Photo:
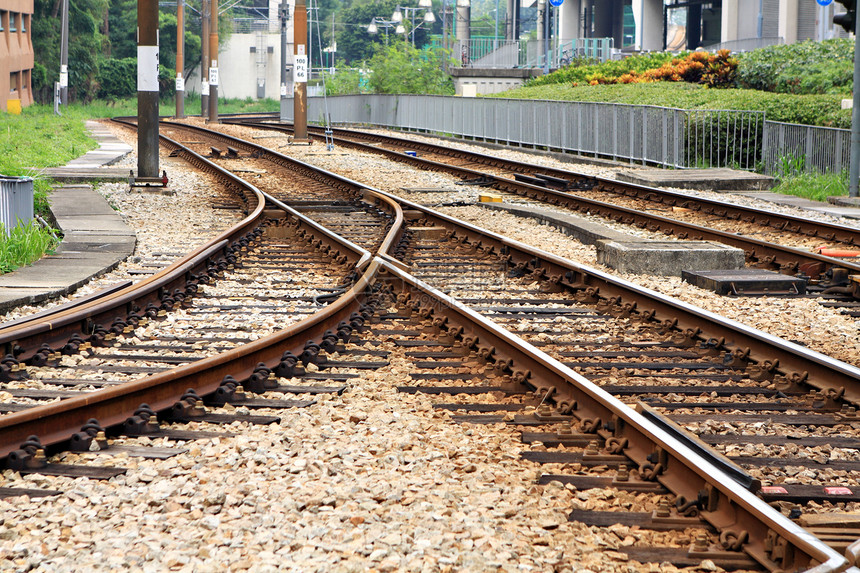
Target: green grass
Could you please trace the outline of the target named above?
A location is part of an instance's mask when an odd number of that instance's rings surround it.
[[[20,224],[12,229],[8,237],[0,231],[0,273],[8,273],[21,266],[27,265],[41,258],[43,254],[52,252],[58,244],[50,230],[44,228],[34,220],[26,224]]]
[[[85,120],[137,114],[137,99],[110,102],[98,101],[87,105],[73,104],[61,107],[61,116],[54,115],[53,106],[35,105],[25,108],[20,116],[0,112],[0,174],[11,176],[29,176],[34,178],[34,212],[50,221],[49,198],[52,182],[42,174],[45,168],[64,165],[98,146],[85,128]],[[6,273],[22,265],[30,264],[55,247],[56,243],[49,232],[33,222],[23,227],[16,227],[8,238],[0,237],[0,273]],[[219,113],[279,111],[279,102],[272,100],[219,100]],[[200,97],[186,98],[185,107],[186,115],[200,114]],[[174,99],[160,103],[159,113],[163,116],[173,115],[175,111]]]
[[[86,111],[88,118],[108,118],[120,116],[137,116],[137,99],[132,99],[108,101],[97,100],[83,107]],[[219,98],[218,113],[248,113],[277,112],[280,108],[280,102],[272,99],[257,100],[252,98],[227,100]],[[201,98],[197,93],[186,97],[184,104],[185,115],[201,115]],[[162,99],[159,104],[159,113],[162,117],[175,115],[175,97]],[[68,108],[72,110],[82,106],[72,105]],[[65,114],[65,107],[60,110]]]
[[[806,198],[817,201],[826,201],[828,196],[848,196],[848,172],[823,174],[816,172],[812,173],[794,173],[777,177],[777,185],[771,190],[776,193],[788,194]]]

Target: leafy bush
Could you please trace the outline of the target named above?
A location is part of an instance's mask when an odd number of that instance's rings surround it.
[[[602,77],[598,79],[590,78],[589,84],[594,85],[601,83],[638,83],[662,81],[697,83],[701,83],[711,87],[727,88],[733,86],[735,70],[738,62],[736,58],[730,56],[730,50],[721,50],[716,54],[710,54],[706,52],[696,52],[688,54],[682,58],[675,58],[659,67],[640,72],[633,71],[613,79]]]
[[[97,94],[98,98],[110,100],[133,97],[137,92],[137,58],[124,58],[122,59],[108,59],[100,62],[97,80],[99,86]],[[165,66],[159,65],[158,81],[160,98],[171,97],[175,92],[175,73]]]
[[[359,69],[355,68],[341,68],[333,75],[325,73],[325,86],[327,95],[338,95],[359,94],[367,91],[367,81]]]
[[[851,128],[851,110],[841,110],[841,97],[837,95],[800,95],[771,93],[745,89],[733,89],[713,90],[701,85],[683,83],[659,82],[624,85],[620,84],[572,87],[568,85],[550,85],[535,87],[523,87],[493,96],[511,98],[655,105],[685,109],[716,109],[766,111],[767,120],[844,128]]]
[[[834,39],[821,42],[810,41],[786,45],[768,47],[740,55],[736,78],[738,87],[783,93],[806,94],[847,94],[853,90],[853,41],[848,39]]]
[[[372,73],[368,79],[368,85],[373,93],[402,94],[418,93],[444,95],[453,95],[454,89],[452,78],[442,68],[447,55],[444,50],[437,48],[416,49],[406,42],[395,42],[399,45],[386,46],[377,46],[369,64]]]
[[[600,82],[600,78],[607,80],[616,79],[626,74],[634,73],[643,73],[648,70],[657,68],[677,57],[670,53],[652,53],[631,56],[622,60],[615,60],[597,64],[585,63],[580,60],[547,75],[532,79],[525,85],[530,86],[537,86],[567,83],[577,85],[587,84],[594,80],[598,80],[598,83],[607,83],[606,81]]]
[[[107,99],[130,97],[136,93],[136,86],[137,62],[136,58],[125,58],[123,59],[111,59],[105,60],[100,64],[98,77],[99,87],[97,97]]]

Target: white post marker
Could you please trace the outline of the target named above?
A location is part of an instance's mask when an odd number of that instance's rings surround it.
[[[175,82],[175,90],[178,92],[184,92],[185,90],[185,83],[184,79],[181,74],[177,74],[177,76]]]
[[[204,78],[202,81],[201,86],[201,95],[208,96],[209,94],[209,85],[208,81]]]
[[[68,66],[64,65],[61,65],[59,80],[59,87],[64,88],[68,87]]]
[[[212,60],[211,65],[209,69],[209,78],[208,82],[210,86],[219,86],[219,73],[217,60]]]
[[[159,92],[158,79],[158,64],[159,50],[158,46],[138,45],[138,77],[137,79],[138,91],[151,92]]]
[[[307,68],[308,64],[308,57],[305,55],[296,55],[294,58],[293,79],[295,83],[307,83],[308,77],[308,72]]]

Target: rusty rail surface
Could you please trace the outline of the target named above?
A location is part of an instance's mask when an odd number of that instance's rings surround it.
[[[419,317],[427,326],[490,359],[502,361],[511,374],[552,402],[566,415],[594,422],[595,435],[617,442],[619,450],[641,468],[642,473],[682,497],[701,500],[703,518],[728,535],[747,540],[738,547],[770,570],[807,570],[819,573],[845,570],[849,562],[756,497],[707,460],[661,428],[569,368],[451,298],[430,288],[399,268],[394,251],[404,222],[429,219],[450,229],[449,233],[481,254],[497,253],[509,258],[510,265],[583,296],[583,301],[605,301],[610,312],[628,313],[688,336],[693,341],[721,348],[699,324],[716,318],[728,332],[737,324],[597,272],[401,200],[372,189],[362,196],[388,206],[398,218],[376,255],[341,240],[338,248],[350,251],[361,274],[351,287],[330,306],[289,328],[239,348],[170,371],[78,397],[0,417],[0,455],[4,456],[30,435],[37,434],[44,444],[63,442],[93,416],[105,427],[121,423],[144,401],[157,410],[169,409],[189,387],[204,395],[215,391],[228,374],[240,382],[249,378],[259,363],[274,367],[286,349],[300,355],[307,340],[319,340],[337,324],[360,330],[371,313],[362,305],[381,288],[397,297],[399,305]],[[320,250],[332,249],[333,236],[282,203],[266,199],[301,226]],[[734,331],[734,336],[762,337]],[[652,310],[639,310],[640,300]],[[671,313],[681,313],[682,319],[670,318]]]
[[[594,214],[623,223],[682,238],[715,241],[744,250],[748,262],[760,267],[790,275],[802,273],[831,287],[828,275],[838,268],[853,274],[860,274],[860,264],[802,250],[631,209],[569,193],[562,190],[512,179],[381,148],[358,141],[391,141],[418,151],[424,150],[454,158],[463,158],[475,163],[524,174],[543,175],[575,183],[588,183],[601,190],[612,191],[622,195],[641,197],[746,222],[756,222],[762,225],[849,244],[860,245],[860,230],[845,226],[815,221],[748,207],[690,196],[606,178],[594,177],[575,172],[528,164],[442,146],[357,131],[334,129],[347,136],[334,139],[340,144],[376,154],[420,168],[443,172],[466,179],[481,180],[481,184],[553,205]],[[226,122],[267,129],[289,131],[288,127],[274,123],[256,122],[247,118],[235,118]],[[840,274],[831,286],[844,286],[844,277]]]

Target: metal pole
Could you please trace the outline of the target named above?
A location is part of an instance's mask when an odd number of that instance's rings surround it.
[[[218,58],[218,0],[210,0],[211,4],[210,13],[209,55],[210,57],[209,80],[209,122],[214,123],[219,123],[218,112],[218,87],[219,81]]]
[[[858,181],[860,178],[860,17],[855,17],[855,41],[854,64],[854,81],[853,100],[851,145],[849,183],[849,197],[858,197]]]
[[[498,49],[498,36],[499,14],[499,0],[496,0],[495,5],[495,12],[494,35],[494,51]]]
[[[280,120],[284,121],[286,117],[287,81],[286,67],[287,57],[287,22],[289,14],[289,7],[286,0],[283,0],[279,9],[279,13],[281,28],[280,65]]]
[[[178,0],[177,5],[177,36],[176,59],[176,105],[175,118],[180,119],[185,117],[184,110],[184,99],[185,95],[184,76],[184,0]]]
[[[137,76],[138,98],[138,177],[147,178],[156,178],[159,174],[158,139],[158,98],[159,94],[158,77],[158,0],[138,0],[138,72]]]
[[[307,82],[309,63],[307,48],[307,12],[305,0],[296,0],[294,14],[294,138],[293,142],[307,142]]]
[[[69,0],[63,0],[62,7],[61,21],[60,74],[59,78],[60,90],[60,102],[64,105],[68,105],[68,52],[69,30]]]
[[[202,0],[201,29],[202,58],[200,71],[201,77],[201,117],[205,118],[208,114],[209,102],[209,89],[208,78],[209,56],[209,45],[208,41],[210,26],[210,17],[211,11],[210,0]]]

